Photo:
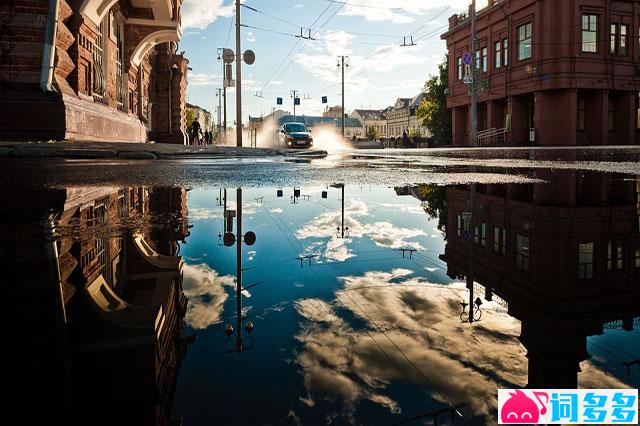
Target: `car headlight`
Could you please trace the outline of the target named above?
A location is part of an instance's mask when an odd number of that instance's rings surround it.
[[[290,140],[289,139],[287,143],[289,147],[290,146],[292,145],[292,141]]]

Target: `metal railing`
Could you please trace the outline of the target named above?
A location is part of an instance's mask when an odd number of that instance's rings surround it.
[[[494,146],[505,145],[506,141],[506,135],[508,132],[508,128],[491,128],[483,131],[479,131],[477,135],[478,142],[478,146]]]

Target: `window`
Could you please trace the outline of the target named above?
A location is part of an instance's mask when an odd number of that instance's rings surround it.
[[[597,53],[597,39],[598,17],[599,16],[595,15],[586,14],[582,16],[582,52]]]
[[[497,226],[494,226],[493,241],[493,253],[501,256],[505,256],[506,252],[506,230]]]
[[[611,24],[610,37],[610,52],[613,56],[616,53],[617,49],[617,25],[615,24]]]
[[[522,25],[517,28],[518,44],[518,60],[524,60],[528,59],[532,57],[532,23],[528,23],[523,25]]]
[[[481,60],[480,49],[476,50],[475,55],[476,66],[476,70],[480,70],[481,66]]]
[[[500,69],[502,65],[502,59],[501,61],[502,53],[502,45],[501,41],[499,41],[495,43],[494,50],[495,64],[494,62],[495,69]]]
[[[481,225],[476,225],[474,228],[474,242],[482,247],[486,247],[486,224],[484,223],[479,224]]]
[[[489,48],[485,47],[481,49],[482,67],[482,72],[485,73],[488,71],[488,49]]]
[[[518,234],[517,237],[516,267],[521,270],[528,272],[530,267],[530,255],[529,238]]]
[[[585,102],[584,98],[580,97],[579,99],[578,97],[578,130],[580,131],[584,131],[585,129]]]
[[[624,257],[623,242],[617,241],[609,241],[607,245],[607,271],[624,270]]]
[[[463,62],[461,57],[460,57],[458,58],[457,59],[457,80],[462,80],[463,78]]]
[[[126,81],[124,70],[124,49],[122,33],[123,33],[123,23],[119,20],[113,20],[116,49],[116,96],[118,109],[125,111],[126,92],[127,93],[125,85]]]
[[[504,38],[502,43],[503,47],[503,64],[505,67],[508,66],[509,62],[508,39]]]
[[[640,268],[640,241],[636,243],[635,256],[635,266],[636,268]]]
[[[627,25],[620,25],[620,29],[618,54],[622,56],[627,56],[629,51],[628,48],[628,38],[629,26]]]
[[[456,219],[456,236],[459,237],[461,236],[462,226],[462,218],[461,214],[457,214]]]
[[[106,69],[104,66],[105,62],[105,39],[107,35],[107,23],[108,17],[105,17],[97,28],[97,39],[93,46],[92,89],[94,100],[101,102],[106,101]]]
[[[579,244],[578,272],[578,280],[589,280],[593,279],[594,261],[594,243],[585,243],[583,244]]]

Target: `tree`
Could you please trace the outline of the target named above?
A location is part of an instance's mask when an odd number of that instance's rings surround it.
[[[188,108],[186,110],[186,125],[188,129],[190,128],[194,120],[195,121],[196,119],[196,113],[194,109]]]
[[[418,118],[422,120],[424,126],[430,130],[433,137],[442,141],[450,142],[452,134],[452,122],[451,113],[446,105],[448,90],[448,55],[445,55],[444,61],[439,66],[439,74],[431,77],[426,83],[424,87],[424,98],[417,111]]]
[[[366,138],[369,140],[374,140],[378,138],[378,133],[374,127],[372,126],[371,126],[367,128],[366,134]]]

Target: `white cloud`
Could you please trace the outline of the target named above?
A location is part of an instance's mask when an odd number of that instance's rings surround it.
[[[303,8],[305,6],[301,3],[297,3],[293,5],[293,9],[295,10],[299,10]]]
[[[246,41],[252,43],[256,41],[255,34],[252,32],[248,32],[247,34]]]
[[[421,17],[437,8],[447,7],[455,11],[461,11],[466,9],[469,3],[468,0],[431,0],[427,1],[423,0],[361,0],[349,2],[339,14],[345,16],[359,16],[368,21],[376,22],[387,21],[397,24],[407,24],[415,21],[417,16]],[[479,0],[477,8],[479,9],[485,6],[487,2],[486,0]]]
[[[221,83],[221,77],[214,75],[202,73],[188,73],[188,84],[194,87],[212,86]]]
[[[228,296],[223,286],[231,286],[235,283],[235,278],[231,276],[220,276],[217,271],[213,270],[207,264],[194,265],[184,264],[184,273],[183,287],[185,295],[189,298],[188,308],[186,315],[186,322],[192,327],[196,329],[204,329],[212,325],[220,323],[224,304]]]
[[[185,28],[196,28],[203,29],[215,21],[219,17],[231,17],[234,13],[234,8],[233,3],[225,4],[223,0],[184,0],[181,10],[182,20],[182,26]]]

